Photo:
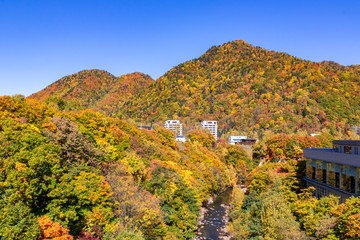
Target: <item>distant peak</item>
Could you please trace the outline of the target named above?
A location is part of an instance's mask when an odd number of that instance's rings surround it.
[[[112,74],[107,71],[99,69],[86,69],[82,70],[74,74],[92,74],[96,73],[94,74],[98,73],[112,75]]]
[[[119,77],[125,76],[140,77],[151,78],[150,76],[144,73],[138,72],[132,72],[134,73],[129,73],[121,76]]]
[[[242,40],[236,40],[234,41],[230,41],[223,44],[217,47],[226,48],[250,48],[254,47],[250,44]]]

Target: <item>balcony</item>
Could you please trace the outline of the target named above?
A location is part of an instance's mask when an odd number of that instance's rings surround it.
[[[337,193],[344,196],[349,197],[353,196],[357,197],[358,196],[354,193],[351,193],[343,190],[339,188],[334,187],[327,184],[325,184],[321,182],[319,182],[313,179],[310,179],[306,177],[302,179],[304,180],[311,184],[316,186],[320,186],[327,189]]]
[[[340,164],[347,165],[355,167],[360,167],[360,155],[349,154],[341,153],[337,152],[337,150],[328,148],[305,148],[303,151],[303,155],[305,158],[319,160]]]

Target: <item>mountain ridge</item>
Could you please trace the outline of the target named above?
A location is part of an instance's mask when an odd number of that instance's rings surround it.
[[[104,70],[94,69],[89,70],[83,70],[77,73],[63,77],[42,90],[29,96],[29,98],[34,98],[42,102],[51,97],[58,97],[67,100],[80,100],[80,104],[86,108],[91,108],[102,111],[110,115],[115,108],[106,104],[114,105],[112,104],[122,102],[127,98],[151,84],[154,80],[149,76],[145,74],[137,72],[127,74],[117,77]]]
[[[225,133],[235,129],[251,136],[261,136],[267,131],[288,133],[301,131],[312,132],[320,131],[326,128],[332,131],[347,131],[351,125],[359,122],[360,111],[356,109],[360,101],[359,93],[360,87],[360,65],[343,66],[332,61],[314,62],[291,56],[286,53],[266,50],[259,47],[255,47],[241,40],[237,40],[218,46],[213,46],[198,58],[182,63],[171,69],[162,76],[144,87],[140,91],[136,91],[112,109],[111,114],[120,118],[130,118],[140,121],[162,122],[167,119],[177,118],[185,122],[189,125],[194,125],[203,120],[217,120],[219,124],[219,133]],[[112,105],[109,99],[108,105]]]

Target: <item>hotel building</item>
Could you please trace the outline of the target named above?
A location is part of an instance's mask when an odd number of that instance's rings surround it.
[[[340,202],[343,202],[351,196],[359,196],[360,192],[360,188],[359,184],[360,180],[360,140],[335,140],[333,143],[333,148],[305,148],[303,154],[306,159],[306,176],[304,179],[307,183],[307,187],[312,186],[316,188],[315,195],[319,198],[323,196],[332,195],[340,197]]]
[[[182,125],[179,120],[167,120],[166,122],[165,120],[164,128],[171,130],[174,132],[175,132],[176,136],[182,136]]]
[[[214,136],[216,141],[217,141],[217,121],[205,121],[201,122],[201,128],[206,129],[208,129],[213,136]]]

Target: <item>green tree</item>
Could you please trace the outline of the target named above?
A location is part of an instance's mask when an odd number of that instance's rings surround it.
[[[17,200],[14,204],[12,201],[2,199],[0,202],[0,235],[1,239],[8,240],[16,239],[17,240],[29,240],[38,239],[40,236],[40,230],[39,225],[35,216],[31,211],[31,209],[22,202]]]
[[[158,196],[162,201],[160,204],[163,212],[164,220],[169,227],[169,231],[176,233],[177,237],[180,239],[187,239],[194,236],[194,229],[197,223],[197,219],[200,208],[200,204],[195,197],[196,195],[195,191],[190,186],[186,185],[181,176],[170,170],[158,168],[154,173],[153,178],[145,183],[148,190]]]

